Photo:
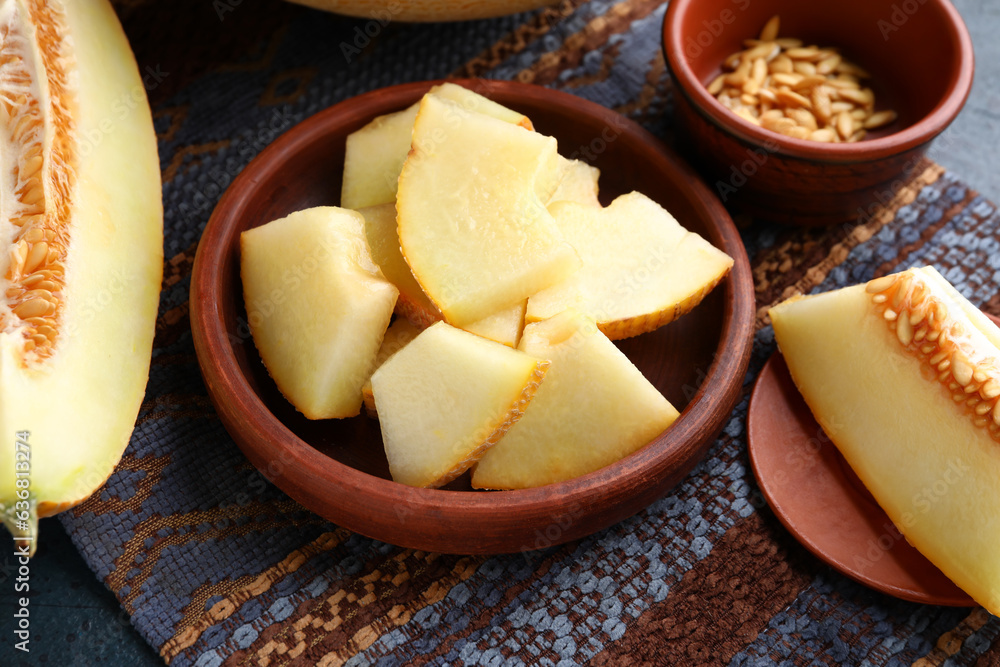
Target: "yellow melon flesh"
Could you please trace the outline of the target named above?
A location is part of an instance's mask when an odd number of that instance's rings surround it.
[[[355,209],[395,202],[398,178],[411,146],[411,134],[420,104],[416,103],[407,109],[378,117],[359,130],[349,135],[346,141],[344,170],[341,195],[341,207]],[[446,83],[431,88],[429,93],[454,102],[467,110],[486,114],[503,121],[532,130],[530,119],[464,87],[451,83]]]
[[[597,329],[592,319],[571,310],[543,322],[527,325],[518,348],[535,357],[549,360],[552,364],[530,407],[499,443],[485,454],[473,470],[472,485],[478,489],[512,489],[539,486],[574,478],[604,467],[644,446],[673,423],[679,413],[611,341]]]
[[[501,343],[512,348],[517,346],[524,326],[524,317],[526,310],[527,300],[524,300],[495,314],[472,323],[461,327],[465,330],[493,341]]]
[[[974,323],[968,316],[973,307],[932,271],[914,269],[853,287],[788,301],[769,310],[776,338],[794,380],[819,423],[906,539],[968,594],[994,614],[1000,611],[1000,458],[1000,367],[999,330],[984,318]]]
[[[395,311],[421,329],[443,318],[442,314],[426,296],[414,277],[400,250],[396,221],[395,207],[392,203],[363,208],[358,211],[364,216],[366,237],[374,260],[388,280],[400,290]],[[515,348],[523,326],[526,300],[463,327],[465,330]]]
[[[572,201],[592,207],[600,207],[598,182],[600,173],[599,169],[579,160],[568,160],[561,157],[560,164],[561,176],[556,190],[549,200],[549,205],[559,201]]]
[[[283,395],[309,419],[341,418],[359,415],[362,399],[362,387],[367,380],[391,318],[398,292],[383,276],[371,258],[365,236],[363,219],[359,213],[335,207],[314,207],[242,233],[241,238],[241,273],[248,320],[255,344],[268,371]]]
[[[0,63],[0,207],[4,221],[3,250],[0,267],[0,434],[0,516],[16,537],[36,534],[36,518],[66,509],[89,497],[112,472],[129,440],[147,380],[162,271],[162,204],[156,140],[144,89],[130,47],[107,1],[25,0],[0,4],[3,56]],[[30,463],[16,450],[15,433],[24,433],[30,449]]]
[[[575,252],[562,238],[544,204],[557,187],[559,171],[555,140],[471,111],[430,94],[423,99],[414,128],[412,149],[400,176],[397,202],[399,239],[405,259],[426,294],[450,322],[462,325],[478,320],[516,304],[532,294],[568,277],[580,264]]]
[[[543,320],[572,307],[594,318],[603,332],[613,339],[625,338],[656,329],[691,310],[720,282],[734,264],[732,259],[696,234],[686,230],[664,209],[644,195],[633,193],[617,198],[609,207],[603,209],[572,202],[556,202],[549,207],[564,238],[574,247],[584,263],[583,268],[568,279],[530,297],[526,315],[527,322]]]
[[[439,322],[428,328],[401,350],[389,358],[372,376],[372,387],[391,475],[395,481],[417,487],[440,487],[461,474],[495,444],[522,415],[543,380],[548,364],[524,353]]]
[[[374,361],[372,372],[381,367],[387,359],[403,348],[419,334],[422,329],[415,326],[405,318],[401,317],[395,320],[386,331],[381,345]],[[377,411],[370,376],[362,388],[363,402],[368,416],[377,417]]]

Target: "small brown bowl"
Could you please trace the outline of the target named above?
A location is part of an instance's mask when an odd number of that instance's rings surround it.
[[[663,49],[676,86],[675,105],[682,151],[692,156],[722,200],[760,218],[798,225],[822,225],[867,220],[880,204],[890,199],[913,173],[933,138],[943,131],[961,110],[973,83],[974,51],[967,29],[949,0],[844,0],[830,4],[776,0],[672,0],[666,14],[663,29]],[[769,17],[779,15],[781,37],[795,37],[822,47],[838,47],[845,56],[869,71],[878,109],[889,108],[900,114],[896,121],[856,143],[830,144],[792,138],[766,130],[732,113],[707,92],[706,85],[720,73],[725,57],[744,48],[743,39],[756,38]]]
[[[531,117],[538,131],[557,137],[562,155],[585,158],[601,169],[601,193],[606,200],[635,189],[646,193],[673,212],[677,219],[732,256],[736,264],[721,285],[694,311],[658,331],[621,342],[620,347],[682,413],[674,425],[642,449],[616,463],[586,476],[534,489],[497,492],[472,491],[465,476],[445,489],[420,489],[393,482],[389,476],[378,423],[363,416],[344,420],[308,421],[281,396],[262,365],[247,326],[239,270],[239,233],[305,207],[338,204],[346,137],[378,115],[401,109],[418,100],[433,83],[412,83],[376,91],[339,103],[292,128],[256,157],[234,181],[216,207],[198,247],[191,286],[191,320],[197,357],[211,398],[225,427],[253,464],[293,498],[315,512],[353,531],[401,546],[451,553],[499,553],[542,548],[591,534],[639,511],[675,485],[702,457],[738,401],[751,350],[754,297],[749,263],[738,233],[724,208],[692,171],[647,131],[608,109],[561,92],[512,82],[470,81],[461,83]]]

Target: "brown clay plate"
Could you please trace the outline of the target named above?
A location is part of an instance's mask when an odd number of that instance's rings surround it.
[[[639,511],[672,487],[701,459],[738,400],[751,349],[754,300],[749,263],[737,231],[722,205],[690,168],[647,131],[613,111],[565,93],[513,82],[467,81],[463,84],[529,116],[539,131],[557,137],[561,154],[586,160],[601,169],[600,187],[604,201],[636,189],[659,201],[683,224],[735,258],[733,271],[696,310],[656,332],[620,342],[620,348],[683,414],[674,424],[645,447],[613,465],[576,479],[535,489],[499,492],[474,492],[464,477],[444,489],[419,489],[395,483],[389,477],[378,422],[364,417],[308,422],[283,399],[262,365],[247,326],[239,274],[238,234],[304,207],[338,204],[346,137],[376,116],[405,108],[419,99],[434,82],[412,83],[380,90],[346,100],[300,123],[271,144],[237,176],[215,209],[199,244],[192,278],[191,319],[195,347],[210,396],[224,425],[252,463],[290,496],[317,513],[346,528],[396,545],[452,553],[500,553],[551,546],[593,533]]]
[[[748,411],[748,445],[751,463],[763,495],[784,526],[810,551],[842,574],[879,591],[910,601],[949,606],[976,606],[975,602],[905,540],[818,424],[792,380],[783,357],[777,351],[766,363],[755,384]]]

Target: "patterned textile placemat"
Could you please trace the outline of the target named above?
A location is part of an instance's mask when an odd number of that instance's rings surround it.
[[[409,25],[350,20],[278,2],[125,0],[118,7],[149,87],[159,141],[165,210],[165,274],[149,387],[129,449],[105,487],[61,519],[92,570],[113,591],[143,637],[173,666],[231,665],[571,664],[622,665],[997,664],[1000,621],[981,609],[946,608],[903,602],[862,587],[829,569],[806,552],[771,515],[749,470],[745,438],[747,400],[753,379],[775,348],[771,329],[761,316],[742,399],[704,461],[669,495],[611,529],[560,547],[510,556],[460,557],[402,549],[353,534],[299,507],[251,467],[220,424],[208,399],[193,350],[188,313],[189,277],[198,239],[218,198],[239,171],[280,133],[319,110],[367,90],[402,82],[460,75],[514,79],[558,88],[618,110],[669,141],[670,84],[659,45],[665,4],[657,0],[568,0],[538,12],[467,24]],[[918,264],[934,264],[971,300],[1000,315],[1000,218],[995,207],[938,165],[924,161],[888,206],[856,224],[821,230],[789,230],[756,222],[742,231],[753,264],[759,310],[791,294],[838,287]]]

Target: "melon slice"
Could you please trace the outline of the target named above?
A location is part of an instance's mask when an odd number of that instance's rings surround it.
[[[411,134],[419,107],[419,102],[404,110],[378,117],[362,128],[348,136],[345,148],[345,160],[341,196],[341,206],[354,209],[395,202],[398,178],[411,146]],[[531,119],[455,83],[444,83],[430,89],[430,93],[459,104],[464,109],[486,114],[503,121],[532,130]]]
[[[469,468],[487,449],[495,444],[522,415],[543,380],[548,363],[439,321],[424,331],[405,347],[387,360],[372,376],[372,387],[391,475],[395,481],[417,487],[439,487],[449,482]]]
[[[857,474],[906,539],[959,586],[994,614],[1000,610],[1000,451],[1000,331],[984,317],[970,318],[973,307],[931,269],[913,269],[860,285],[822,294],[789,300],[769,310],[775,336],[793,378],[814,415]]]
[[[400,290],[395,310],[416,326],[422,329],[444,318],[442,314],[426,296],[413,276],[401,252],[397,231],[395,207],[392,203],[360,209],[365,221],[366,236],[374,260],[381,269],[385,277]],[[512,347],[516,347],[523,325],[527,300],[525,300],[478,321],[462,326],[465,330]]]
[[[420,286],[448,321],[462,326],[512,306],[536,292],[568,277],[581,264],[575,252],[562,238],[544,204],[557,187],[559,171],[555,140],[479,113],[468,112],[458,105],[430,94],[423,99],[414,128],[413,147],[400,176],[397,203],[399,236],[403,254]]]
[[[592,207],[600,207],[598,182],[600,173],[599,169],[579,160],[568,160],[563,157],[560,161],[561,176],[556,190],[548,201],[549,205],[558,201],[572,201]]]
[[[501,343],[512,348],[517,347],[524,325],[524,317],[528,300],[524,300],[493,315],[461,327],[465,330],[493,341]]]
[[[300,211],[241,234],[241,273],[249,325],[257,348],[266,368],[283,395],[308,419],[343,418],[359,414],[362,401],[362,387],[370,375],[399,292],[382,274],[370,257],[361,214],[337,207],[319,207]]]
[[[386,360],[404,347],[418,335],[423,330],[415,326],[406,318],[400,317],[391,324],[385,333],[384,337],[373,364],[373,372],[382,366]],[[378,417],[370,377],[362,387],[363,402],[368,415],[373,418]]]
[[[112,8],[106,1],[25,0],[0,3],[0,32],[3,36],[3,56],[0,63],[0,207],[4,221],[0,272],[0,426],[0,516],[16,537],[35,536],[38,518],[69,508],[90,496],[112,472],[128,442],[142,400],[148,374],[162,272],[162,209],[159,162],[153,125],[138,68]]]
[[[499,443],[485,454],[473,470],[472,485],[478,489],[512,489],[539,486],[574,478],[604,467],[641,448],[670,426],[678,416],[678,412],[611,341],[598,330],[593,320],[575,311],[569,310],[546,321],[527,325],[518,348],[535,357],[549,360],[552,364],[530,407]]]
[[[686,230],[663,208],[643,194],[633,193],[619,197],[607,208],[597,208],[573,202],[556,202],[549,207],[564,238],[574,247],[584,263],[583,268],[564,281],[530,297],[526,315],[527,322],[544,320],[568,308],[573,308],[594,318],[603,332],[612,339],[621,339],[653,330],[690,311],[721,281],[733,265],[732,259],[696,234]]]

